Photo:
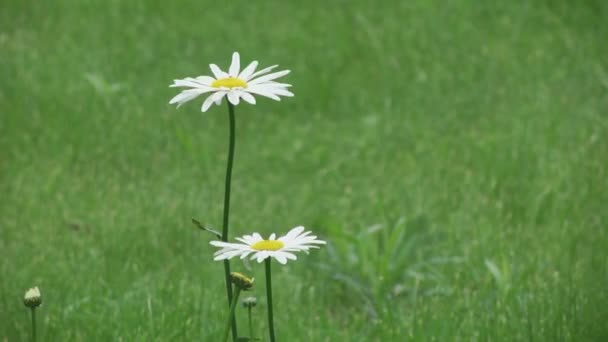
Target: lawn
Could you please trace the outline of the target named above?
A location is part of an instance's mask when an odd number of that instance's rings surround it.
[[[296,96],[277,102],[266,99],[236,106],[237,136],[231,212],[231,237],[258,231],[264,235],[304,224],[329,245],[274,270],[274,309],[278,341],[599,341],[608,339],[608,29],[608,3],[600,0],[474,1],[174,1],[33,1],[5,0],[0,5],[0,341],[25,341],[29,335],[29,314],[21,301],[26,288],[38,285],[44,297],[37,324],[41,341],[218,341],[227,316],[222,263],[212,261],[211,236],[190,223],[193,217],[212,227],[221,228],[228,127],[226,105],[200,113],[201,98],[178,108],[167,103],[178,91],[167,86],[176,78],[209,74],[209,62],[227,69],[232,51],[239,51],[243,60],[293,70],[286,78]],[[234,261],[231,267],[256,277],[254,327],[258,337],[267,340],[263,265]],[[246,310],[238,308],[239,325],[245,332]]]

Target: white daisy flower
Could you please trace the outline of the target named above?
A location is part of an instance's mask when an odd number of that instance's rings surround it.
[[[251,254],[251,259],[256,259],[261,262],[269,257],[276,259],[280,264],[286,264],[288,259],[293,260],[298,259],[293,252],[305,251],[307,254],[310,248],[320,248],[316,245],[322,245],[327,243],[324,241],[318,240],[316,236],[312,235],[310,231],[304,232],[305,227],[299,226],[292,229],[285,235],[277,239],[274,233],[266,240],[262,238],[260,234],[256,233],[235,239],[243,243],[231,243],[220,241],[211,241],[210,245],[222,248],[214,254],[214,260],[218,261],[232,258],[238,256],[243,259]]]
[[[182,79],[176,79],[170,87],[189,87],[170,100],[170,104],[178,103],[178,107],[202,94],[211,93],[204,101],[201,108],[202,112],[206,112],[213,103],[220,104],[225,95],[231,104],[238,105],[241,99],[251,104],[257,103],[253,95],[264,96],[280,102],[280,96],[291,97],[295,95],[286,89],[292,85],[274,81],[288,74],[291,70],[286,70],[270,73],[277,65],[271,66],[255,72],[258,62],[254,60],[240,72],[240,58],[238,52],[233,52],[232,62],[227,72],[222,71],[216,64],[209,64],[213,76],[199,76],[195,78],[189,77]]]

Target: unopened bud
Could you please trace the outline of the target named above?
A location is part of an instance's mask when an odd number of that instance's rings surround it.
[[[231,272],[231,275],[230,273],[232,283],[234,284],[242,290],[248,290],[252,287],[254,282],[254,278],[249,278],[243,274],[238,272]]]
[[[247,308],[251,308],[255,307],[257,303],[257,299],[254,297],[247,297],[243,299],[242,302],[243,307]]]
[[[30,308],[35,308],[42,304],[42,299],[40,291],[37,286],[28,290],[27,290],[24,296],[24,305]]]

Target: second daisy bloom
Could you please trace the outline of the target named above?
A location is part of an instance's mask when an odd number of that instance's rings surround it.
[[[259,62],[253,61],[241,71],[240,64],[240,57],[238,52],[234,52],[228,72],[224,72],[216,64],[209,64],[213,76],[188,77],[183,79],[176,79],[170,87],[188,87],[169,101],[170,104],[178,103],[178,107],[187,102],[203,94],[211,93],[205,100],[201,108],[201,112],[206,112],[213,103],[219,105],[225,96],[232,105],[238,105],[241,99],[251,104],[256,104],[254,94],[280,101],[280,96],[291,97],[295,95],[289,91],[290,84],[276,82],[277,79],[288,74],[291,70],[286,70],[270,73],[278,64],[256,71]]]
[[[268,258],[273,258],[282,264],[286,264],[288,260],[296,260],[297,258],[293,252],[298,252],[302,251],[307,252],[312,248],[319,248],[319,245],[323,245],[327,242],[318,239],[309,231],[305,231],[305,227],[299,226],[290,230],[287,234],[276,239],[276,234],[271,234],[268,240],[263,239],[261,235],[257,233],[250,235],[246,235],[235,239],[243,243],[231,243],[220,241],[211,241],[210,245],[222,248],[214,254],[214,260],[221,260],[230,259],[237,256],[243,259],[250,255],[252,259],[256,259],[259,263]]]

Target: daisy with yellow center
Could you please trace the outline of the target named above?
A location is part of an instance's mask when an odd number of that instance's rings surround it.
[[[225,96],[232,105],[238,105],[241,99],[251,104],[256,104],[255,95],[260,95],[280,102],[280,96],[291,97],[295,95],[286,89],[292,85],[276,82],[277,79],[288,74],[291,70],[286,70],[270,73],[277,65],[255,71],[258,65],[258,61],[253,61],[241,71],[240,66],[240,57],[238,52],[233,52],[232,62],[227,72],[222,71],[216,64],[209,64],[213,76],[188,77],[183,79],[176,79],[170,87],[189,87],[170,100],[170,104],[178,103],[178,107],[202,94],[211,93],[205,100],[201,108],[202,112],[206,112],[213,103],[219,105]]]
[[[273,258],[282,264],[286,264],[288,260],[297,260],[297,256],[293,253],[302,251],[307,253],[312,248],[318,248],[327,242],[317,239],[310,231],[305,231],[305,227],[299,226],[292,229],[285,235],[276,239],[276,234],[272,233],[268,239],[263,239],[261,235],[257,233],[250,235],[246,235],[235,239],[243,243],[231,243],[220,241],[211,241],[210,244],[221,249],[214,254],[214,260],[225,260],[238,256],[243,259],[251,255],[251,259],[256,259],[259,263],[268,258]]]

